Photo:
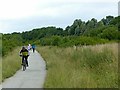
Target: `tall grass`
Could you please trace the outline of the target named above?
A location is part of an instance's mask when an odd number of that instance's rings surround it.
[[[9,53],[9,54],[3,57],[2,62],[2,81],[11,76],[15,74],[18,69],[20,69],[21,65],[21,58],[19,56],[19,52],[20,48],[19,47],[14,50],[10,52]]]
[[[0,84],[2,80],[2,34],[0,32]]]
[[[114,43],[116,44],[110,44],[91,46],[87,46],[79,47],[76,49],[75,49],[72,47],[65,48],[51,47],[47,46],[45,47],[39,47],[38,50],[46,61],[48,70],[46,80],[44,86],[46,88],[117,88],[118,86],[118,48],[118,44]]]
[[[0,84],[2,81],[2,57],[0,57]]]

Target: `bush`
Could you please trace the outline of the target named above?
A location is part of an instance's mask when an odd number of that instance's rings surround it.
[[[77,45],[75,46],[80,45],[92,45],[104,43],[108,42],[110,40],[105,39],[102,39],[97,37],[93,37],[79,36],[71,36],[65,37],[55,36],[51,36],[53,37],[42,38],[40,41],[41,45],[45,46],[46,45],[58,46],[63,47],[72,46]]]

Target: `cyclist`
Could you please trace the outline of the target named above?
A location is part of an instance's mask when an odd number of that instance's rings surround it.
[[[22,56],[22,65],[24,61],[24,59],[25,59],[27,67],[28,67],[28,59],[27,61],[29,54],[29,53],[27,49],[23,46],[21,50],[20,51],[20,56]]]

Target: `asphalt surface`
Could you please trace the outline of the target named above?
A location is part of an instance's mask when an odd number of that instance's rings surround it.
[[[15,75],[10,78],[5,80],[2,84],[2,88],[43,88],[44,83],[46,75],[46,67],[45,62],[41,56],[36,50],[34,54],[31,50],[30,53],[30,55],[28,59],[29,63],[29,66],[26,71],[22,71],[22,69],[18,71],[17,72]]]

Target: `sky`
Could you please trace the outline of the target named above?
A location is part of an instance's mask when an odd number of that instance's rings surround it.
[[[109,15],[116,16],[118,16],[118,1],[120,0],[0,0],[0,33],[7,33],[18,32],[29,31],[35,28],[40,28],[44,27],[53,26],[60,27],[64,29],[69,25],[72,25],[75,19],[80,19],[84,21],[91,20],[89,19],[95,18],[99,21],[100,20],[103,18],[104,18]]]

